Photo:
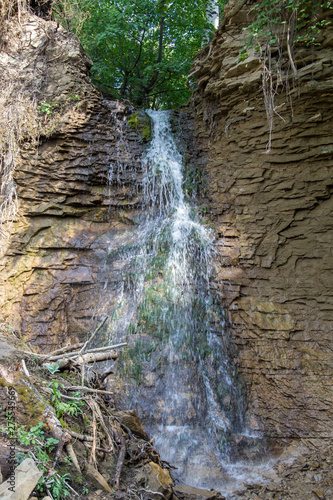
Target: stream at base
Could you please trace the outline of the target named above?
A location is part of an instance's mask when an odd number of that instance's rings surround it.
[[[142,213],[136,220],[135,237],[126,238],[126,234],[121,235],[126,243],[115,251],[111,240],[107,264],[117,277],[112,284],[107,311],[111,319],[112,342],[127,341],[129,346],[120,356],[118,373],[123,377],[128,396],[127,405],[136,408],[162,458],[176,467],[173,475],[179,482],[202,488],[213,488],[227,494],[249,481],[257,481],[266,467],[252,465],[246,458],[255,456],[257,449],[262,448],[261,439],[247,434],[244,418],[245,412],[245,396],[231,359],[230,339],[225,325],[224,312],[210,288],[210,280],[214,272],[214,231],[200,221],[195,201],[184,193],[184,163],[171,130],[170,117],[168,111],[147,111],[153,125],[153,136],[142,161],[144,172],[142,185],[143,199]],[[118,182],[123,166],[116,162],[110,166],[109,183]]]

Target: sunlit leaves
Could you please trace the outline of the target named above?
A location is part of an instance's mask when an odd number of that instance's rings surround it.
[[[187,75],[196,54],[201,48],[203,36],[207,32],[206,7],[208,0],[79,0],[82,12],[89,12],[80,35],[80,40],[94,62],[92,73],[93,80],[103,91],[117,98],[126,98],[140,106],[169,107],[178,107],[187,101],[190,93],[185,84]]]

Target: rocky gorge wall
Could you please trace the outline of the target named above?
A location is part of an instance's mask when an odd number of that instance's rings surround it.
[[[144,145],[142,137],[126,125],[128,116],[133,112],[131,107],[122,103],[104,100],[89,82],[88,74],[92,63],[74,36],[52,22],[43,20],[31,14],[25,14],[20,24],[13,19],[2,42],[0,61],[2,94],[11,90],[2,115],[4,130],[11,126],[8,119],[11,102],[15,113],[21,120],[21,147],[15,158],[16,166],[12,174],[17,193],[18,209],[3,241],[3,250],[0,265],[0,296],[1,318],[28,343],[45,351],[86,337],[87,331],[91,331],[103,310],[103,302],[117,277],[117,270],[111,268],[107,284],[105,267],[110,245],[109,233],[113,229],[112,248],[116,252],[118,240],[123,246],[135,228],[135,215],[140,205],[140,177],[143,170],[139,161]],[[16,103],[20,103],[19,114]]]
[[[248,14],[245,8],[230,24],[217,31],[212,43],[201,53],[194,68],[197,82],[191,105],[191,117],[183,115],[192,138],[191,159],[207,171],[207,217],[216,228],[219,269],[212,286],[224,304],[230,329],[238,350],[234,362],[247,388],[249,429],[262,431],[282,444],[293,439],[318,446],[332,438],[332,364],[331,345],[332,317],[332,142],[331,138],[332,64],[332,30],[326,30],[320,46],[313,50],[301,49],[297,52],[298,79],[291,93],[293,112],[284,91],[275,96],[276,114],[273,127],[271,151],[267,152],[269,133],[262,89],[262,68],[260,60],[254,55],[238,64],[238,54],[246,36],[241,28]],[[75,37],[53,24],[30,14],[11,25],[2,43],[0,62],[2,94],[15,82],[12,92],[16,103],[22,103],[23,146],[17,156],[13,175],[18,197],[18,210],[8,231],[0,263],[1,317],[32,346],[43,351],[85,338],[104,309],[104,298],[114,292],[124,263],[113,256],[134,239],[141,205],[142,168],[139,159],[145,146],[143,138],[124,124],[132,111],[131,106],[102,99],[88,80],[90,62]],[[111,250],[113,254],[112,263],[107,260]]]
[[[198,56],[192,72],[197,81],[191,105],[194,121],[191,125],[195,138],[194,143],[199,150],[197,158],[207,157],[208,193],[210,200],[207,212],[218,232],[219,270],[214,285],[224,301],[232,334],[239,351],[237,365],[248,389],[249,429],[263,429],[267,435],[281,439],[330,440],[332,436],[333,391],[331,382],[333,373],[332,342],[333,313],[332,276],[332,207],[332,78],[333,74],[332,57],[333,31],[330,27],[321,35],[320,44],[312,49],[301,47],[295,52],[295,62],[298,69],[297,79],[288,78],[286,65],[280,73],[282,84],[274,97],[275,109],[270,151],[268,150],[269,130],[263,93],[262,64],[257,51],[239,63],[239,53],[248,35],[243,29],[250,15],[250,7],[245,7],[224,27],[219,27],[211,43]],[[277,67],[277,51],[272,50],[272,68]]]

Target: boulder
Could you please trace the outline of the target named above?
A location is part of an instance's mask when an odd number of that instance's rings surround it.
[[[149,437],[142,424],[140,419],[135,411],[136,410],[130,410],[126,411],[120,411],[114,412],[114,416],[116,416],[122,424],[126,426],[134,435],[139,437],[145,440],[149,441]]]
[[[223,500],[226,498],[218,492],[214,490],[210,490],[202,489],[197,488],[186,485],[179,485],[174,488],[174,492],[179,500],[185,499],[192,500]]]
[[[171,498],[172,494],[172,489],[173,481],[168,470],[161,467],[157,464],[153,462],[149,462],[149,463],[145,465],[144,470],[147,480],[145,489],[153,492],[160,493],[155,495],[151,492],[150,497],[154,500],[161,500],[161,493],[167,500]]]
[[[105,479],[100,472],[91,465],[87,463],[86,467],[85,474],[88,480],[98,488],[103,488],[103,490],[108,491],[106,492],[112,493],[112,489],[111,488]]]
[[[35,487],[42,474],[37,467],[33,459],[27,458],[17,467],[9,477],[7,481],[3,482],[0,487],[0,496],[1,500],[27,500]]]

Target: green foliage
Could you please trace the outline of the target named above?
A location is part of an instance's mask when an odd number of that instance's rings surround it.
[[[20,444],[25,445],[32,445],[41,444],[41,442],[44,442],[44,437],[43,424],[42,422],[37,425],[38,426],[32,427],[31,427],[29,431],[26,431],[24,427],[19,428],[17,432],[18,436],[18,440]]]
[[[52,374],[54,374],[60,371],[59,368],[59,363],[55,364],[47,364],[46,367],[48,371]]]
[[[52,460],[49,454],[54,450],[59,441],[51,437],[46,438],[44,429],[44,425],[41,421],[37,426],[32,427],[27,431],[24,425],[16,429],[17,442],[21,445],[30,447],[30,451],[17,453],[17,463],[21,463],[27,456],[31,456],[37,461],[39,469],[44,473],[47,473],[52,468],[51,464]],[[48,489],[55,500],[61,500],[70,495],[70,490],[67,483],[70,476],[68,473],[61,476],[57,472],[50,477],[45,475],[43,475],[39,480],[35,490],[41,493],[46,493],[46,487]],[[6,433],[6,429],[1,429],[1,432]]]
[[[36,489],[38,491],[44,492],[48,488],[54,500],[62,500],[67,497],[71,497],[71,493],[68,487],[67,481],[69,480],[71,474],[67,473],[61,476],[57,474],[52,475],[51,477],[47,479],[43,477],[38,483]]]
[[[76,393],[75,397],[78,399],[69,400],[65,402],[61,400],[62,394],[59,388],[64,386],[58,382],[54,379],[48,386],[52,391],[52,395],[51,399],[56,412],[57,419],[65,415],[69,415],[77,417],[80,414],[82,414],[82,408],[81,408],[84,404],[80,399],[80,395]]]
[[[52,113],[52,106],[50,103],[44,102],[40,102],[38,106],[37,105],[37,110],[38,112],[43,114],[47,116],[51,115]]]
[[[148,115],[144,112],[142,111],[141,111],[133,113],[129,118],[128,121],[128,125],[133,129],[138,132],[141,136],[147,139],[151,139],[151,128],[150,119]]]
[[[240,56],[240,60],[244,60],[248,56],[247,51],[247,47],[253,47],[257,50],[260,50],[260,46],[264,41],[270,45],[279,44],[286,38],[290,44],[303,43],[307,46],[316,44],[318,35],[322,29],[331,22],[319,18],[320,11],[324,9],[333,9],[332,1],[314,0],[263,0],[256,4],[254,8],[255,16],[254,21],[245,29],[250,31],[250,35],[246,45],[241,51]]]
[[[190,0],[176,0],[169,2],[164,0],[80,0],[62,0],[63,8],[58,10],[56,16],[64,25],[77,32],[85,49],[94,61],[92,72],[93,81],[104,91],[116,98],[126,98],[140,107],[176,108],[187,102],[190,92],[186,85],[186,78],[196,53],[200,50],[204,36],[211,27],[208,23],[206,17],[207,0],[198,0],[194,3]],[[83,20],[78,29],[75,22],[69,22],[73,15],[77,17],[77,8],[81,11]],[[76,4],[75,8],[70,4]]]

